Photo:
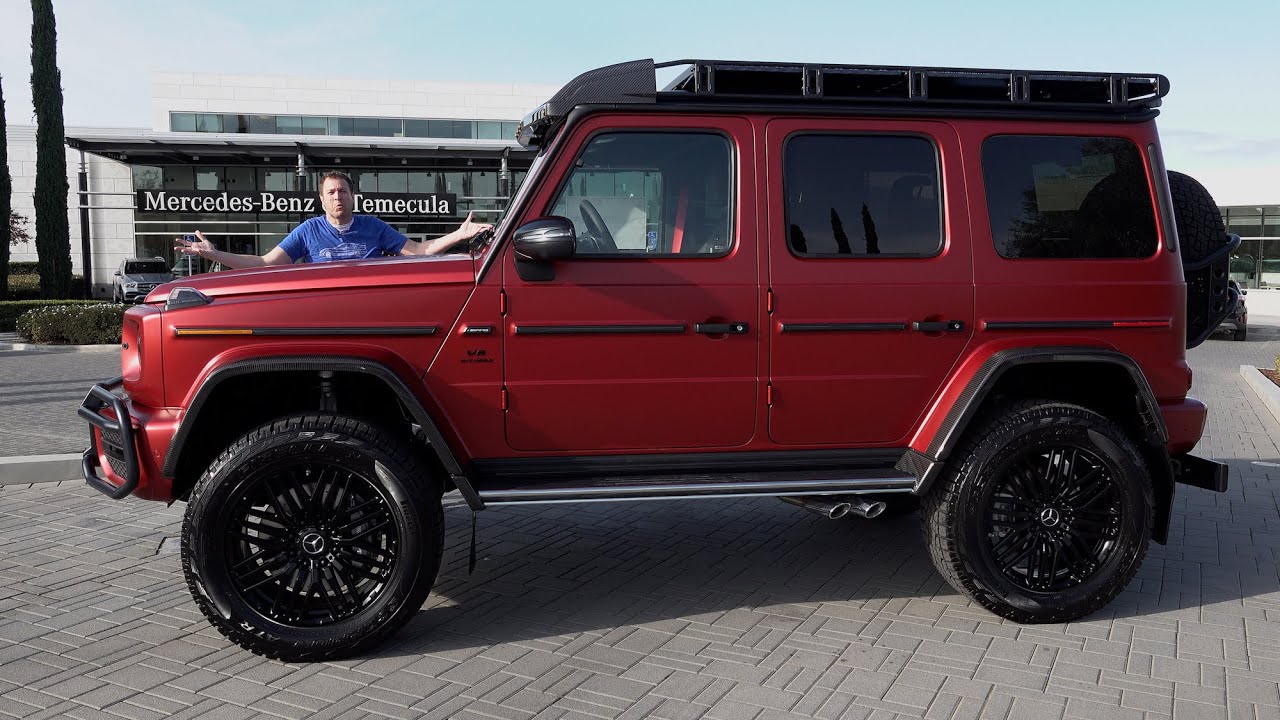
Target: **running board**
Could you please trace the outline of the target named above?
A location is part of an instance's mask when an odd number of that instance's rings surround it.
[[[873,471],[848,471],[840,474],[790,472],[730,474],[666,475],[642,477],[583,478],[550,483],[526,484],[502,487],[493,482],[477,488],[479,496],[487,507],[519,504],[681,499],[770,496],[832,495],[866,493],[910,492],[916,483],[915,476],[888,469]]]

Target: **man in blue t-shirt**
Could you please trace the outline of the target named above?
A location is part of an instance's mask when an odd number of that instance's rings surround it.
[[[196,255],[233,269],[290,264],[299,261],[316,262],[402,255],[427,255],[439,253],[491,227],[487,224],[473,222],[471,212],[457,230],[428,242],[408,243],[406,237],[378,218],[366,215],[355,216],[352,211],[353,197],[351,179],[343,173],[331,172],[322,177],[320,194],[325,215],[308,219],[295,228],[279,245],[262,256],[232,253],[219,250],[197,230],[195,242],[175,238],[175,251],[188,255]]]

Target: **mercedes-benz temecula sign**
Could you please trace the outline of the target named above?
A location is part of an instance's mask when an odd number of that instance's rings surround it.
[[[272,192],[266,191],[246,192],[165,190],[136,190],[136,213],[282,213],[316,215],[321,214],[323,210],[317,194],[309,192]],[[354,212],[362,214],[450,217],[456,215],[456,194],[419,194],[359,193],[354,195]]]

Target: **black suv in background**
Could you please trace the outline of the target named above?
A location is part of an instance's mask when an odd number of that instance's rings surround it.
[[[112,293],[113,302],[141,302],[157,286],[176,279],[164,258],[155,257],[150,259],[136,258],[123,260],[114,275]]]

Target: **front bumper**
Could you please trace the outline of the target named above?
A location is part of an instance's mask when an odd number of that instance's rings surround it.
[[[179,423],[180,413],[175,409],[146,407],[119,390],[124,386],[123,378],[118,377],[93,385],[77,412],[89,424],[89,446],[82,456],[82,473],[87,484],[117,500],[130,495],[143,499],[167,501],[172,500],[172,479],[163,477],[160,471],[161,462]]]
[[[78,410],[78,415],[90,424],[90,444],[82,456],[82,471],[86,483],[114,499],[120,499],[132,493],[138,484],[140,473],[137,448],[131,416],[122,398],[113,391],[124,384],[122,376],[92,386]],[[112,483],[110,475],[120,479],[120,484]],[[106,470],[108,477],[100,476],[98,470]],[[103,413],[109,406],[111,415]],[[102,466],[105,458],[107,468]]]

